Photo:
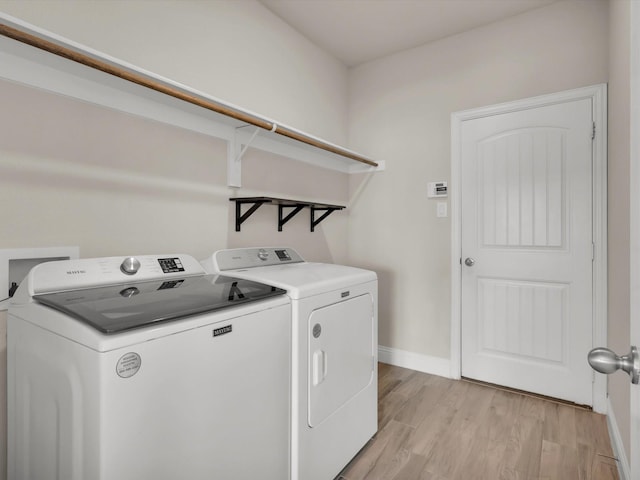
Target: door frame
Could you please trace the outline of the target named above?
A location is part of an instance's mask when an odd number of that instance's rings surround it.
[[[596,130],[593,142],[592,177],[592,222],[594,249],[593,274],[593,314],[592,323],[593,345],[607,345],[607,84],[600,84],[591,86],[489,106],[452,113],[451,120],[451,168],[450,197],[452,246],[451,251],[451,333],[450,356],[450,377],[457,379],[461,378],[461,280],[462,274],[461,263],[461,161],[461,126],[465,121],[583,99],[591,99]],[[593,389],[593,410],[599,413],[607,413],[606,388],[606,376],[602,375],[594,376]]]

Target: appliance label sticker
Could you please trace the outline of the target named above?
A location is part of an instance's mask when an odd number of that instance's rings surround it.
[[[118,375],[122,378],[127,378],[131,377],[136,374],[139,370],[141,366],[141,357],[137,353],[133,352],[129,352],[121,357],[118,361],[116,367],[116,371]]]
[[[213,337],[216,337],[222,335],[227,334],[232,332],[232,325],[226,325],[228,326],[221,327],[213,330]]]

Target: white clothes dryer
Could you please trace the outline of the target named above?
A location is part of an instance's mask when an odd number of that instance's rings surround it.
[[[286,290],[292,302],[292,440],[291,453],[292,467],[291,480],[333,480],[345,466],[371,438],[377,430],[377,275],[371,271],[340,265],[307,262],[292,248],[271,248],[249,248],[217,251],[202,263],[206,270],[269,284]]]
[[[8,477],[12,480],[160,480],[261,479],[280,480],[289,478],[290,326],[290,302],[283,290],[247,280],[207,274],[196,260],[186,255],[166,255],[72,260],[44,263],[33,268],[14,295],[8,319]]]

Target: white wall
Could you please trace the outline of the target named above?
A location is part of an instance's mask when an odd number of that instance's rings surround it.
[[[347,262],[347,211],[334,213],[310,234],[308,210],[300,213],[278,233],[276,207],[263,206],[244,224],[240,233],[234,231],[234,204],[229,201],[230,196],[269,195],[344,204],[349,196],[347,175],[249,149],[243,161],[243,189],[237,190],[226,186],[226,143],[209,136],[200,134],[0,80],[0,238],[0,248],[78,245],[82,257],[180,252],[203,258],[216,249],[252,245],[286,245],[296,248],[310,261]],[[332,141],[345,143],[347,69],[302,37],[253,0],[238,2],[153,2],[139,1],[117,2],[0,1],[0,12],[7,13],[165,76]],[[0,312],[0,480],[6,477],[6,312]]]
[[[299,129],[339,144],[344,144],[346,139],[347,68],[337,60],[314,45],[256,1],[140,0],[114,1],[90,0],[0,0],[0,11],[166,77]]]
[[[608,66],[608,2],[597,0],[568,0],[357,67],[350,74],[350,147],[386,162],[386,171],[374,176],[351,209],[348,238],[351,261],[380,271],[380,345],[426,356],[449,358],[450,304],[450,220],[435,217],[435,200],[427,200],[426,182],[450,179],[450,116],[452,112],[589,85],[606,82]],[[354,193],[363,179],[353,177],[351,189]]]

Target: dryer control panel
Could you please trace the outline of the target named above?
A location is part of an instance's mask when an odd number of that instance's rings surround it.
[[[301,263],[305,261],[294,249],[286,247],[264,247],[260,248],[245,248],[225,250],[218,251],[210,258],[202,263],[215,267],[213,271],[220,271],[235,270],[239,269],[293,263]]]

